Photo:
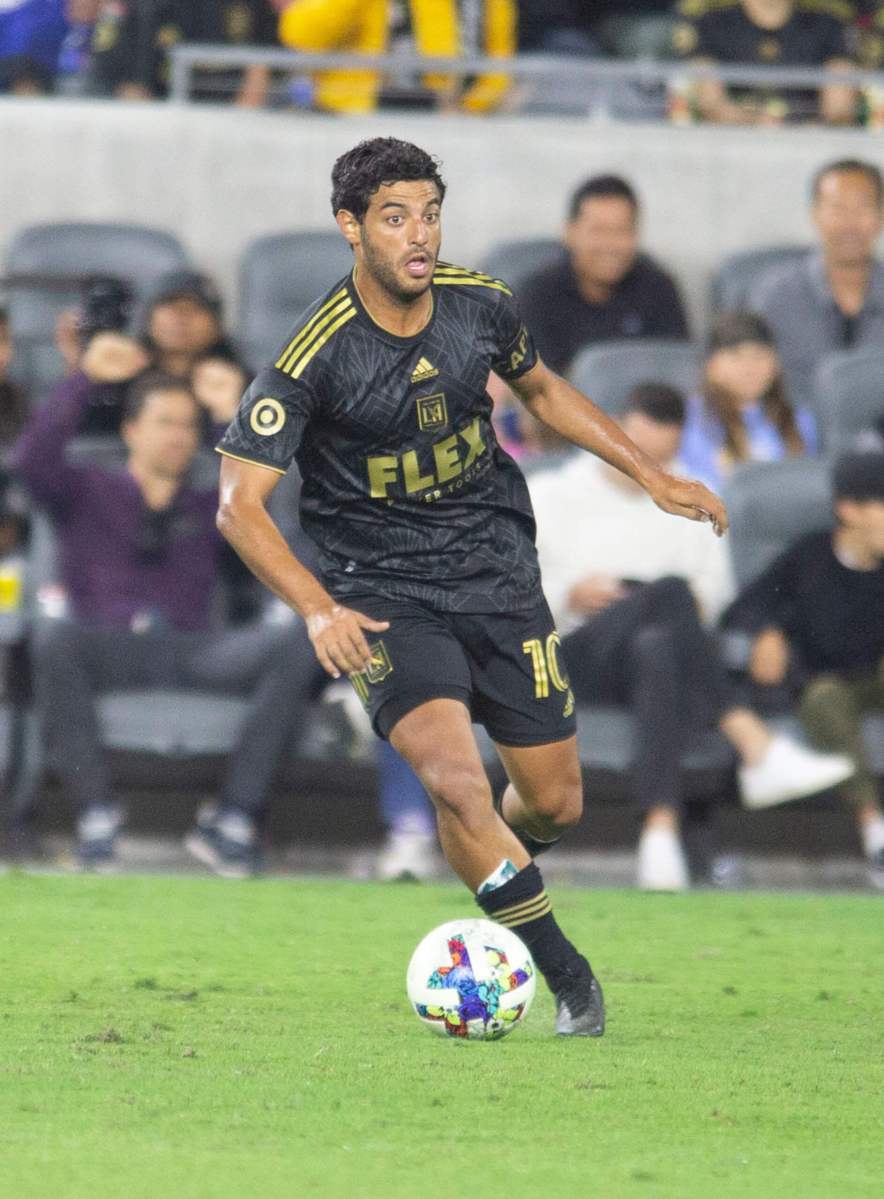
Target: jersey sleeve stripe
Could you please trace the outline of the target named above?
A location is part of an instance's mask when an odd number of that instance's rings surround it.
[[[252,465],[256,465],[275,472],[284,476],[287,472],[280,468],[239,455],[230,452],[220,447],[215,447],[215,452],[223,456]]]
[[[486,280],[470,277],[460,277],[438,276],[434,275],[433,279],[433,283],[437,285],[445,285],[480,286],[500,291],[507,295],[512,296],[512,290],[500,281],[484,281]]]
[[[305,352],[301,353],[299,358],[293,366],[288,369],[288,373],[295,379],[299,378],[313,357],[341,326],[358,314],[352,305],[319,336],[313,339],[309,348],[304,347]]]
[[[295,335],[276,363],[277,369],[286,369],[285,363],[325,314],[347,296],[347,290],[345,286],[340,290],[316,312],[309,322],[301,329]]]

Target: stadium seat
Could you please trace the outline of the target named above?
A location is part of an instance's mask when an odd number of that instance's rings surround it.
[[[247,365],[256,371],[274,358],[302,312],[353,268],[353,253],[338,232],[300,231],[263,236],[251,242],[243,253],[239,275],[239,347]]]
[[[629,392],[637,385],[651,382],[668,384],[687,395],[697,388],[700,378],[700,359],[696,347],[688,342],[663,339],[626,339],[589,346],[576,355],[569,372],[571,382],[608,413],[615,415],[621,412]]]
[[[851,447],[863,432],[870,429],[884,417],[884,349],[858,349],[832,353],[824,358],[818,366],[814,382],[815,404],[821,443],[825,453],[836,454]]]
[[[728,538],[735,580],[738,587],[745,587],[789,544],[806,533],[831,524],[830,464],[824,460],[793,458],[774,463],[747,463],[736,468],[722,491],[729,513],[731,526]]]
[[[162,274],[189,267],[188,257],[177,238],[165,232],[141,226],[118,223],[61,223],[30,226],[20,231],[9,245],[4,265],[5,275],[22,280],[8,287],[8,307],[15,350],[14,366],[17,377],[30,390],[33,400],[39,400],[60,378],[65,367],[54,345],[55,326],[58,314],[78,303],[83,280],[91,275],[112,275],[132,284],[137,297],[142,299]]]
[[[750,306],[750,296],[765,274],[775,267],[799,260],[807,254],[809,247],[790,244],[763,247],[736,253],[725,258],[719,270],[713,278],[711,286],[711,300],[713,309],[718,312],[743,310]]]
[[[483,272],[506,281],[517,292],[523,281],[539,269],[564,256],[564,248],[559,238],[540,238],[502,241],[494,245],[480,265]]]

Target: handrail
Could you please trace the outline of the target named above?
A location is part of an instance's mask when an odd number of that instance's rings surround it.
[[[300,52],[280,49],[195,43],[173,46],[169,52],[171,67],[169,100],[179,103],[187,101],[194,67],[237,68],[259,65],[296,74],[327,70],[443,73],[465,76],[504,74],[516,81],[554,79],[586,84],[597,93],[600,85],[602,107],[606,90],[618,83],[665,84],[715,79],[729,85],[815,89],[834,84],[884,91],[884,72],[858,69],[839,70],[817,67],[760,66],[745,64],[708,64],[686,61],[600,59],[542,54],[526,54],[511,58],[480,56],[449,57],[399,53],[367,55],[338,52]],[[591,97],[597,107],[599,94]]]

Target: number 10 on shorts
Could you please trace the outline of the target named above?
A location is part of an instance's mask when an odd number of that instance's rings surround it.
[[[554,631],[544,641],[539,638],[523,641],[523,653],[531,657],[535,686],[535,699],[548,699],[550,692],[550,680],[557,691],[564,692],[569,690],[567,674],[562,671],[559,660],[558,651],[561,644],[561,640],[558,633]]]

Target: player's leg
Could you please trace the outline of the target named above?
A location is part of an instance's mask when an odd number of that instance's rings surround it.
[[[440,844],[450,865],[471,890],[477,891],[503,860],[509,860],[517,870],[528,864],[530,857],[517,838],[494,811],[490,787],[474,736],[468,711],[463,703],[449,698],[437,698],[421,704],[402,717],[390,732],[389,741],[414,770],[435,805]]]
[[[493,809],[491,792],[471,728],[469,713],[461,702],[443,698],[425,702],[400,718],[390,732],[390,742],[412,766],[436,805],[440,840],[450,864],[475,894],[478,903],[488,917],[513,929],[525,941],[557,1001],[556,1031],[563,1035],[600,1036],[604,1030],[603,996],[589,965],[559,928],[544,888],[542,876],[521,843]],[[570,785],[562,789],[563,800],[550,820],[572,822],[579,817],[579,792]],[[560,746],[555,760],[564,767],[567,753]],[[562,773],[574,783],[574,764]]]
[[[509,781],[498,803],[500,814],[534,856],[558,841],[565,831],[577,823],[582,815],[583,799],[581,772],[575,735],[564,740],[542,745],[517,747],[496,744]]]

